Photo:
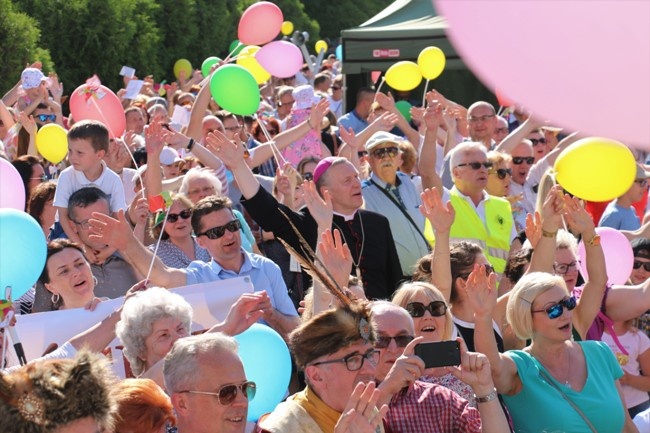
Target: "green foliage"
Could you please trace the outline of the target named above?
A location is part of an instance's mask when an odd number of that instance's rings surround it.
[[[10,0],[0,0],[0,60],[0,77],[4,77],[0,82],[0,96],[11,88],[20,80],[20,75],[25,66],[39,60],[43,63],[43,68],[46,72],[52,70],[53,65],[48,50],[39,47],[40,33],[36,20],[17,10]]]
[[[341,30],[356,27],[371,18],[391,4],[394,0],[371,0],[337,1],[303,0],[305,10],[307,14],[320,24],[320,30],[321,38],[330,38],[334,43],[340,36]]]

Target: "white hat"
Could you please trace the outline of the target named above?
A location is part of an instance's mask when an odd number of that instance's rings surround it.
[[[162,149],[160,156],[160,162],[164,165],[171,165],[182,160],[174,149],[170,147],[166,147]]]

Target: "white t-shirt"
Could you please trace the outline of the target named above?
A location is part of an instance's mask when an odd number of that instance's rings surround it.
[[[611,335],[605,332],[602,336],[602,341],[608,345],[616,357],[622,369],[626,372],[633,375],[639,375],[641,369],[638,361],[638,357],[650,348],[650,339],[644,332],[640,331],[635,332],[629,331],[618,337],[619,341],[622,346],[628,353],[628,355],[623,354],[620,348],[615,344]],[[623,394],[627,408],[633,407],[645,402],[649,399],[647,392],[641,391],[628,385],[622,385]]]
[[[69,199],[72,194],[83,187],[94,186],[100,189],[109,196],[110,202],[110,212],[117,212],[118,210],[127,208],[122,181],[117,174],[106,166],[105,162],[102,161],[102,172],[100,176],[97,180],[93,181],[88,180],[83,172],[76,170],[71,166],[62,171],[57,183],[57,186],[53,203],[55,207],[67,208]]]

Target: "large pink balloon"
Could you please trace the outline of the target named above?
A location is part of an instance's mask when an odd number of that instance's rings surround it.
[[[278,6],[269,2],[263,1],[254,4],[247,8],[241,16],[238,28],[238,38],[240,42],[246,45],[263,45],[272,40],[280,33],[282,24],[284,20],[282,12]]]
[[[295,75],[301,69],[303,62],[303,56],[299,48],[292,43],[284,41],[274,41],[263,46],[255,55],[256,59],[261,66],[272,75],[281,78],[287,78]]]
[[[109,89],[103,85],[94,93],[89,90],[86,84],[78,87],[72,94],[69,101],[71,113],[74,121],[87,120],[94,120],[102,122],[107,127],[112,138],[122,136],[126,127],[126,121],[123,107],[118,97]]]
[[[0,208],[12,208],[24,212],[26,199],[24,186],[20,174],[12,164],[3,158],[0,158]]]
[[[634,254],[630,242],[622,233],[615,229],[607,227],[599,227],[595,230],[601,237],[601,245],[604,252],[609,285],[610,284],[616,284],[623,285],[628,280],[633,268]],[[584,243],[585,242],[581,241],[578,248],[578,255],[581,261],[580,266],[581,272],[586,280],[588,277],[586,262],[586,255]]]
[[[449,25],[447,32],[454,46],[468,66],[491,88],[499,87],[510,98],[525,106],[542,119],[549,119],[572,130],[581,130],[583,134],[608,137],[636,147],[650,148],[650,39],[650,1],[596,1],[573,0],[555,1],[467,0],[435,0],[436,10],[445,17]]]

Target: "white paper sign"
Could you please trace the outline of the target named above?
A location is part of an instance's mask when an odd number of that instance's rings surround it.
[[[141,80],[130,80],[126,88],[126,92],[124,98],[127,99],[134,99],[138,96],[141,89],[145,81]]]
[[[135,76],[135,69],[128,66],[122,66],[120,73],[120,75],[126,77],[131,78]]]
[[[175,105],[171,120],[171,123],[180,125],[184,127],[189,125],[191,112],[185,106]]]

